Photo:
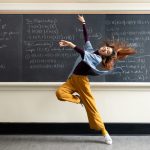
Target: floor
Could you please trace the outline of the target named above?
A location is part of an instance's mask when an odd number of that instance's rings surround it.
[[[103,141],[103,137],[101,136],[87,136],[80,135],[82,136],[72,135],[45,135],[0,135],[0,150],[150,150],[150,136],[111,136],[113,140],[113,144],[111,145],[106,145]]]

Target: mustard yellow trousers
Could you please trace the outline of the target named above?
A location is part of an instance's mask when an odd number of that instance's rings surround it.
[[[75,103],[80,104],[81,100],[84,105],[86,110],[89,122],[90,127],[91,129],[100,130],[102,133],[102,135],[106,135],[108,133],[106,129],[105,128],[104,124],[99,112],[98,111],[97,106],[96,108],[96,103],[91,91],[88,76],[78,75],[72,74],[70,78],[68,78],[66,82],[59,87],[56,91],[56,95],[58,99],[59,100],[63,101],[67,101]],[[79,97],[72,94],[75,92],[76,92],[81,96]]]

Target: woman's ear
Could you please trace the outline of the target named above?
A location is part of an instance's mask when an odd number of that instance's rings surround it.
[[[106,58],[104,64],[103,62],[103,67],[108,70],[112,70],[116,61],[114,60],[116,59],[109,59],[107,62]]]

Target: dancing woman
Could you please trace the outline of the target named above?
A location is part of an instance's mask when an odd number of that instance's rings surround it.
[[[104,138],[106,144],[112,144],[112,140],[108,132],[105,127],[104,123],[97,108],[95,99],[91,91],[90,86],[88,75],[101,75],[110,74],[114,72],[122,72],[121,68],[114,68],[115,62],[118,60],[126,58],[129,55],[135,54],[136,52],[133,48],[129,47],[125,44],[121,42],[113,42],[109,41],[103,42],[102,46],[97,50],[95,52],[94,50],[89,39],[86,27],[86,23],[84,17],[80,15],[78,15],[78,20],[82,23],[84,39],[85,42],[84,49],[81,48],[69,41],[63,40],[60,41],[59,44],[60,47],[64,47],[67,46],[72,48],[77,52],[81,55],[80,56],[77,60],[73,69],[73,71],[69,76],[69,77],[66,82],[59,87],[56,91],[56,95],[58,99],[58,100],[72,102],[78,104],[83,104],[85,107],[87,114],[89,122],[90,128],[92,129],[101,131],[102,134]],[[101,65],[101,69],[100,70],[95,67],[99,65]],[[80,95],[74,95],[75,92],[79,94]]]

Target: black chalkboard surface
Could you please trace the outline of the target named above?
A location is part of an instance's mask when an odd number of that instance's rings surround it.
[[[63,48],[59,48],[58,42],[62,39],[70,41],[83,48],[84,42],[82,32],[82,25],[77,19],[77,14],[1,14],[0,17],[0,82],[64,82],[67,78],[73,66],[75,61],[79,54],[72,49],[67,47]],[[93,77],[89,76],[91,82],[150,82],[150,34],[150,14],[84,14],[87,24],[87,28],[92,46],[97,50],[101,42],[106,39],[114,39],[128,42],[133,47],[138,50],[137,54],[117,63],[116,66],[122,67],[125,73]]]

